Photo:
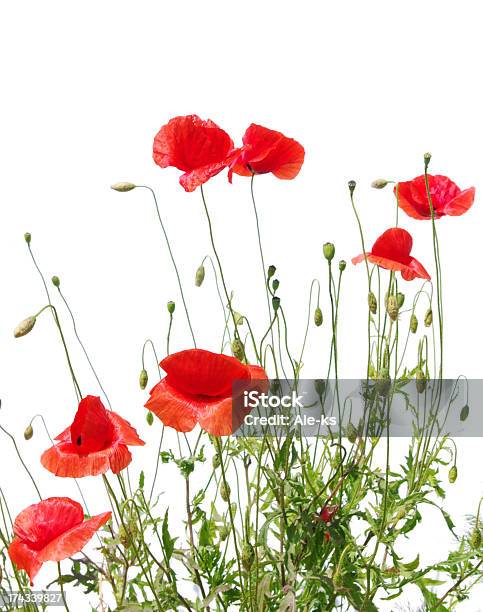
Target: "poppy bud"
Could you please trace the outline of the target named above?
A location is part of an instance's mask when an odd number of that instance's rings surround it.
[[[393,321],[397,320],[399,309],[397,301],[397,297],[395,295],[391,295],[387,297],[386,306],[386,310],[391,320]]]
[[[30,440],[33,436],[34,433],[33,428],[31,424],[29,424],[25,430],[24,433],[24,437],[26,441]]]
[[[348,182],[348,184],[349,190],[351,194],[352,195],[356,187],[356,181],[352,180]]]
[[[323,322],[323,316],[322,311],[320,307],[318,307],[315,309],[314,316],[314,322],[317,327],[321,326]]]
[[[369,309],[372,314],[376,314],[377,312],[377,301],[376,297],[372,291],[368,293],[368,301]]]
[[[346,434],[348,439],[351,444],[355,443],[358,433],[356,428],[352,422],[349,422],[346,429]]]
[[[139,385],[141,390],[143,390],[146,388],[148,380],[148,374],[146,370],[142,369],[139,376]]]
[[[229,502],[230,498],[231,491],[230,487],[228,483],[222,482],[220,486],[220,493],[221,497],[225,502]]]
[[[272,278],[275,274],[276,270],[276,268],[274,265],[270,265],[268,268],[267,277],[268,279]]]
[[[175,309],[175,302],[171,301],[170,300],[167,304],[167,309],[169,314],[171,315],[174,313]]]
[[[457,479],[458,473],[456,464],[454,465],[453,465],[449,471],[448,475],[448,479],[449,483],[453,484]]]
[[[58,288],[60,285],[60,281],[59,277],[54,275],[51,279],[53,285]]]
[[[280,305],[280,298],[276,296],[275,296],[273,297],[272,298],[272,305],[273,309],[275,312],[279,309]]]
[[[219,467],[221,463],[221,462],[219,454],[215,454],[213,457],[212,462],[212,467],[215,469]]]
[[[472,532],[469,540],[470,546],[474,549],[478,550],[481,546],[481,533],[480,529],[478,525],[476,525]]]
[[[231,344],[231,348],[233,356],[240,361],[244,361],[245,357],[245,351],[244,346],[241,340],[237,338],[235,338]]]
[[[148,411],[146,417],[147,424],[151,427],[154,421],[154,417],[152,412],[150,411]]]
[[[396,296],[397,300],[397,304],[399,309],[402,308],[403,305],[405,300],[405,296],[403,293],[399,292],[398,292]]]
[[[29,333],[33,328],[35,324],[36,320],[36,316],[30,316],[25,319],[18,324],[14,331],[14,337],[17,338],[24,336]]]
[[[371,183],[371,187],[377,189],[382,189],[386,187],[389,181],[388,181],[385,179],[376,179]]]
[[[239,326],[243,325],[245,319],[243,315],[236,311],[233,311],[233,316],[235,320],[237,326]]]
[[[200,287],[202,284],[204,280],[205,276],[205,269],[203,264],[201,264],[196,271],[195,278],[195,286]]]
[[[325,380],[321,379],[316,379],[314,382],[314,387],[316,392],[320,397],[324,394],[326,386],[326,384]]]
[[[335,254],[335,247],[333,243],[327,243],[323,244],[323,253],[326,260],[330,262],[333,258]]]
[[[386,396],[390,388],[391,380],[388,368],[381,368],[376,384],[376,389],[378,393],[382,396]]]
[[[128,182],[118,182],[112,185],[111,186],[111,190],[112,189],[119,192],[127,192],[132,190],[136,188],[136,185],[132,183]]]
[[[415,314],[412,314],[410,320],[410,330],[414,335],[417,331],[418,327],[418,320]]]
[[[253,546],[249,543],[245,543],[242,550],[242,554],[241,559],[243,568],[248,572],[252,566],[255,559],[255,552]]]
[[[425,168],[427,168],[431,160],[431,153],[428,152],[424,154],[424,160]]]
[[[276,292],[278,290],[280,283],[278,279],[274,279],[272,282],[272,287],[274,292]]]
[[[220,528],[219,532],[221,541],[225,541],[228,537],[230,533],[230,529],[228,526],[224,525]]]
[[[432,325],[433,319],[433,315],[431,307],[426,313],[424,320],[424,324],[426,327],[430,327]]]
[[[470,410],[469,405],[466,404],[462,409],[460,413],[460,419],[461,421],[465,421],[468,417],[469,413]]]
[[[31,233],[27,232],[24,235],[24,239],[27,244],[29,245],[31,241]]]
[[[416,373],[416,386],[417,392],[421,394],[425,391],[427,383],[427,380],[425,375],[421,368],[418,368],[417,372]]]
[[[341,260],[339,263],[339,269],[342,273],[346,268],[346,266],[347,264],[345,260]]]

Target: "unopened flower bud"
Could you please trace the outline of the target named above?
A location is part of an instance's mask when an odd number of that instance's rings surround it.
[[[352,180],[351,179],[348,183],[349,190],[352,195],[356,187],[356,181]]]
[[[119,192],[127,192],[132,190],[136,188],[136,185],[130,182],[118,182],[111,185],[111,189],[112,189]]]
[[[456,464],[454,465],[453,465],[449,471],[448,475],[448,479],[449,483],[453,484],[457,479],[458,473]]]
[[[424,324],[426,327],[430,327],[432,325],[433,319],[433,315],[431,307],[426,313],[424,320]]]
[[[219,532],[221,541],[225,541],[228,537],[230,533],[230,529],[227,525],[223,525],[220,529],[220,531]]]
[[[377,300],[375,295],[371,290],[368,295],[368,303],[369,309],[372,314],[376,314],[377,312]]]
[[[58,288],[60,285],[60,280],[58,276],[54,275],[51,279],[53,285]]]
[[[314,322],[317,327],[321,326],[323,322],[323,316],[322,311],[320,307],[318,307],[315,309],[314,316]]]
[[[36,317],[30,316],[25,319],[18,324],[14,331],[14,337],[17,338],[24,336],[32,330],[34,326],[36,321]]]
[[[346,261],[344,260],[340,260],[339,265],[339,269],[341,272],[345,270],[347,265]]]
[[[481,533],[480,529],[478,525],[476,525],[473,530],[470,537],[469,541],[470,545],[473,549],[478,550],[480,549],[482,540],[481,537]]]
[[[221,463],[220,456],[219,454],[215,454],[212,459],[212,467],[215,469],[219,467]]]
[[[233,315],[235,322],[237,326],[240,326],[244,324],[245,318],[243,315],[236,311],[233,311]]]
[[[242,550],[242,554],[241,559],[243,568],[248,572],[252,566],[255,559],[255,552],[253,546],[249,543],[245,543]]]
[[[391,379],[388,367],[381,368],[381,369],[377,378],[376,387],[377,392],[382,396],[386,396],[389,391],[391,383]]]
[[[398,316],[399,309],[397,301],[397,297],[395,295],[391,295],[387,297],[386,305],[386,309],[389,316],[392,321],[396,321]]]
[[[352,422],[349,422],[346,429],[346,435],[350,443],[354,443],[356,442],[358,433],[356,428]]]
[[[150,411],[148,411],[146,415],[146,420],[148,425],[151,427],[154,421],[154,417],[152,412]]]
[[[275,312],[279,309],[280,305],[280,298],[276,296],[275,296],[273,297],[272,298],[272,305],[273,309]]]
[[[231,491],[230,487],[228,483],[222,482],[220,486],[220,493],[221,497],[225,502],[229,502],[230,498]]]
[[[316,393],[321,397],[324,393],[326,388],[326,384],[325,380],[321,379],[316,379],[314,382],[314,386]]]
[[[418,320],[415,314],[412,314],[410,320],[410,330],[414,335],[417,331],[418,327]]]
[[[167,309],[169,314],[171,315],[174,313],[175,309],[175,302],[171,301],[170,300],[167,304]]]
[[[30,440],[33,436],[34,433],[33,428],[31,424],[29,424],[26,428],[24,432],[24,436],[25,440]]]
[[[397,300],[397,304],[399,309],[402,308],[403,305],[405,300],[405,296],[403,293],[399,292],[398,292],[396,296]]]
[[[371,183],[371,187],[377,189],[382,189],[386,187],[389,181],[388,181],[385,179],[376,179]]]
[[[271,278],[275,275],[276,269],[277,268],[273,265],[270,265],[268,268],[267,276],[269,280]]]
[[[326,260],[330,262],[333,258],[335,254],[335,247],[333,243],[327,243],[323,244],[323,253]]]
[[[148,374],[146,370],[142,369],[139,376],[139,385],[141,390],[143,390],[146,388],[148,381]]]
[[[202,284],[204,280],[205,276],[205,269],[203,264],[202,264],[197,268],[195,276],[195,286],[200,287]]]
[[[274,279],[272,282],[272,287],[274,292],[276,292],[278,289],[280,285],[280,283],[278,279]]]
[[[231,344],[231,348],[233,356],[240,361],[244,361],[245,357],[245,351],[244,346],[242,342],[239,338],[235,338]]]
[[[465,421],[468,418],[470,409],[468,404],[466,404],[461,410],[460,415],[460,419],[461,421]]]
[[[425,168],[427,168],[431,160],[431,153],[427,152],[424,155],[424,160]]]
[[[427,379],[422,369],[418,367],[416,374],[416,386],[417,392],[421,394],[425,391],[427,384]]]
[[[29,245],[31,241],[31,233],[27,232],[24,235],[24,239],[27,244]]]

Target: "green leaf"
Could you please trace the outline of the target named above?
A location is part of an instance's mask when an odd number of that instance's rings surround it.
[[[162,526],[162,539],[163,545],[168,563],[173,553],[174,548],[174,544],[177,538],[171,538],[169,531],[168,522],[168,510],[166,510]]]
[[[417,569],[419,565],[419,553],[416,558],[413,561],[406,564],[401,564],[401,567],[406,571],[411,572]]]

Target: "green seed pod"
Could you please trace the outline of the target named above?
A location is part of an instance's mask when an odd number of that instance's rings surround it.
[[[399,292],[398,292],[396,296],[397,300],[397,304],[399,309],[402,308],[403,305],[405,300],[405,296],[403,293]]]
[[[272,305],[273,309],[275,312],[279,309],[280,305],[280,298],[276,296],[275,296],[273,297],[272,298]]]
[[[391,295],[387,297],[386,306],[386,310],[389,316],[392,321],[396,321],[398,316],[399,309],[397,301],[397,297],[395,295]]]
[[[195,276],[195,286],[200,287],[202,284],[204,280],[205,276],[205,269],[203,264],[202,264],[197,268]]]
[[[339,269],[342,273],[346,268],[347,264],[345,260],[340,260],[339,265]]]
[[[323,322],[323,318],[322,311],[320,307],[318,307],[315,309],[314,316],[314,322],[317,327],[319,327],[321,326]]]
[[[427,379],[424,373],[421,368],[418,368],[417,372],[416,373],[416,386],[417,392],[421,394],[425,391],[427,384]]]
[[[371,183],[371,187],[377,189],[382,189],[386,187],[389,181],[388,181],[384,179],[376,179]]]
[[[415,334],[417,332],[418,326],[418,320],[415,314],[412,314],[410,320],[410,329],[411,333]]]
[[[146,415],[146,421],[149,426],[153,426],[152,425],[154,421],[154,417],[152,412],[150,411],[148,411]]]
[[[231,489],[228,483],[222,482],[220,486],[220,495],[223,500],[228,503],[230,500]]]
[[[254,547],[249,543],[245,543],[242,550],[242,555],[241,559],[243,568],[248,572],[252,566],[255,559],[255,554]]]
[[[272,287],[274,292],[276,292],[278,289],[280,285],[280,281],[278,279],[274,279],[272,283]]]
[[[170,300],[167,304],[167,309],[169,314],[172,315],[175,311],[175,302],[171,301]]]
[[[127,192],[132,190],[136,188],[136,185],[132,183],[128,182],[118,182],[112,185],[111,186],[111,190],[112,189],[119,192]]]
[[[60,280],[58,276],[54,275],[51,279],[53,285],[58,288],[60,285]]]
[[[139,385],[141,390],[143,390],[146,388],[148,381],[148,374],[146,370],[142,369],[139,376]]]
[[[390,374],[388,368],[381,368],[377,380],[376,385],[376,389],[378,393],[382,396],[386,396],[389,391],[391,383],[391,379]]]
[[[428,166],[432,156],[431,157],[431,153],[428,152],[424,154],[424,160],[425,166],[427,169],[427,165]]]
[[[31,242],[31,233],[27,232],[24,235],[24,239],[27,244],[29,245]]]
[[[212,459],[212,466],[215,470],[216,469],[220,466],[221,462],[219,454],[215,454]]]
[[[335,247],[333,243],[327,243],[323,244],[323,253],[326,260],[330,262],[333,258],[335,254]]]
[[[448,473],[448,481],[452,484],[457,481],[458,472],[456,464],[452,466]]]
[[[433,315],[431,307],[426,313],[424,320],[424,324],[426,327],[430,327],[432,325],[433,319]]]
[[[469,407],[470,406],[466,404],[461,410],[460,415],[460,419],[461,421],[465,421],[468,418],[470,409]]]
[[[30,440],[33,436],[34,432],[33,428],[31,424],[29,424],[26,428],[24,432],[24,437],[26,441]]]
[[[351,179],[348,183],[349,190],[352,195],[356,187],[356,181],[352,180]]]
[[[376,297],[372,291],[368,293],[368,303],[369,309],[372,314],[376,314],[377,312],[377,301]]]
[[[240,361],[244,361],[245,357],[245,351],[244,346],[241,340],[237,338],[236,337],[231,344],[231,348],[233,356]]]
[[[471,534],[469,541],[470,545],[473,549],[478,550],[480,549],[482,540],[481,535],[481,531],[478,525],[476,525]]]
[[[276,271],[276,267],[274,265],[270,265],[268,268],[267,275],[268,280],[274,276]]]
[[[355,443],[357,439],[358,433],[356,428],[352,422],[349,422],[346,429],[346,435],[350,443]]]
[[[17,338],[24,336],[31,332],[34,326],[36,321],[36,317],[30,316],[25,319],[18,324],[14,331],[14,337]]]

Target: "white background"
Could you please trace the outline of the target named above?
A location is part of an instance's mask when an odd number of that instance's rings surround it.
[[[218,122],[238,144],[248,123],[257,122],[297,138],[306,148],[306,163],[296,181],[280,181],[270,176],[257,177],[256,190],[267,262],[277,265],[282,299],[290,320],[292,345],[299,348],[306,317],[309,285],[313,277],[327,278],[320,247],[328,240],[336,242],[337,256],[348,260],[361,251],[346,185],[349,179],[358,180],[357,197],[368,244],[394,222],[393,200],[389,191],[376,192],[368,186],[375,177],[406,180],[422,172],[422,156],[427,149],[433,153],[432,172],[450,175],[461,187],[477,186],[477,204],[466,216],[438,222],[443,263],[446,316],[446,376],[482,377],[482,343],[480,271],[482,213],[479,196],[481,180],[481,24],[478,3],[468,1],[344,2],[146,2],[105,1],[63,2],[2,2],[0,17],[1,84],[0,153],[2,211],[0,222],[0,269],[1,281],[0,366],[1,422],[19,437],[33,414],[43,413],[53,434],[71,421],[76,403],[51,317],[43,315],[31,336],[14,341],[11,331],[18,321],[42,307],[46,300],[22,237],[26,230],[33,234],[32,246],[47,277],[57,273],[78,320],[80,331],[117,411],[128,417],[150,443],[148,449],[136,453],[135,472],[151,463],[159,428],[144,425],[144,394],[137,387],[142,342],[151,336],[163,355],[167,324],[166,301],[177,301],[172,350],[185,348],[189,342],[176,284],[148,191],[115,194],[108,185],[122,179],[155,187],[186,288],[199,345],[218,351],[222,324],[211,272],[201,290],[193,286],[194,271],[209,247],[199,193],[185,194],[177,182],[178,171],[158,169],[151,160],[152,136],[173,115],[195,113]],[[238,310],[250,317],[258,333],[264,331],[266,312],[247,178],[236,177],[231,187],[223,173],[205,187],[215,226],[215,235]],[[359,376],[364,353],[365,311],[364,269],[349,265],[345,274],[340,332],[342,375]],[[474,513],[482,490],[480,440],[459,442],[460,479],[449,490],[447,502],[460,533],[465,532],[465,514]],[[36,498],[11,449],[7,438],[0,438],[2,464],[1,485],[16,512]],[[408,561],[419,551],[424,562],[442,558],[452,543],[439,516],[433,514],[408,551]],[[73,486],[49,476],[38,464],[38,456],[48,443],[38,424],[35,439],[20,445],[46,495],[77,495]],[[328,351],[328,324],[312,332],[305,360],[307,378],[321,373]],[[414,236],[414,255],[433,271],[429,225],[404,218],[400,221]],[[99,393],[69,330],[68,334],[83,393]],[[175,500],[179,484],[163,474],[159,485]],[[92,496],[92,511],[105,511],[107,499]],[[482,610],[477,596],[460,610]],[[88,492],[99,490],[93,481],[84,484]],[[39,575],[38,586],[46,584],[48,572]],[[403,285],[409,295],[417,281]],[[328,322],[328,301],[321,303]],[[475,397],[472,410],[482,408]]]

